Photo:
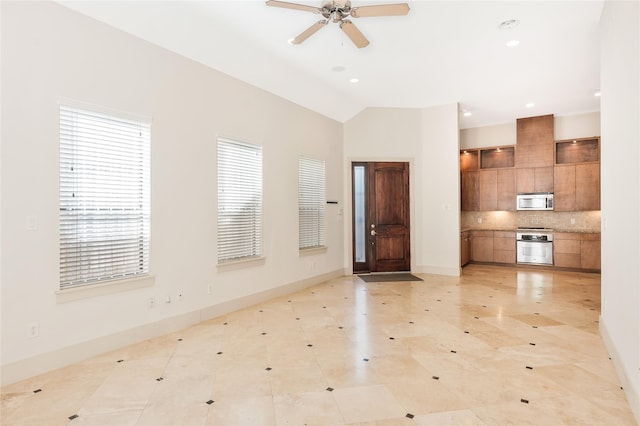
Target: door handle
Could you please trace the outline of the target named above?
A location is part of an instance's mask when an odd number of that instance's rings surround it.
[[[375,230],[372,229],[370,232],[371,237],[372,236],[375,236],[377,234]]]

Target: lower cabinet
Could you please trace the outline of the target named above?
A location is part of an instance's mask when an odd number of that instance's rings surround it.
[[[516,264],[516,237],[515,232],[505,231],[490,231],[479,230],[471,232],[471,260],[477,262],[483,262]]]
[[[460,265],[461,267],[467,264],[471,259],[471,231],[462,231],[460,238]]]
[[[516,263],[516,236],[515,232],[501,231],[494,231],[494,241],[493,245],[494,251],[494,262],[512,264]]]
[[[494,246],[493,231],[471,231],[471,260],[477,262],[494,262]]]
[[[596,233],[560,233],[556,232],[554,235],[554,265],[558,267],[562,267],[589,270],[601,270],[601,260],[600,256],[601,244],[600,234]]]

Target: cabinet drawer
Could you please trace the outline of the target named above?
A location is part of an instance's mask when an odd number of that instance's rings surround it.
[[[480,237],[484,237],[493,238],[494,232],[495,231],[472,230],[472,236],[473,238]]]
[[[509,238],[515,241],[516,235],[516,233],[515,232],[507,231],[494,231],[494,237],[497,238]]]

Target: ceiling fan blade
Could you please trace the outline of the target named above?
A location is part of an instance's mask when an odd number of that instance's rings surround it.
[[[319,14],[323,13],[321,8],[305,5],[275,0],[269,0],[265,2],[267,6],[277,7],[298,10],[305,11]]]
[[[358,48],[362,48],[366,47],[369,43],[368,39],[364,36],[356,26],[349,20],[341,20],[340,27],[343,31],[351,40]]]
[[[328,20],[322,20],[317,22],[293,39],[292,44],[299,44],[303,42],[308,38],[324,27],[328,22]]]
[[[351,10],[351,16],[355,18],[364,17],[387,16],[400,16],[407,15],[410,9],[408,3],[401,3],[397,4],[374,5],[368,6],[356,7]]]

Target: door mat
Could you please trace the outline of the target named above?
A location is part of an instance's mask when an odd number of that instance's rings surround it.
[[[359,278],[366,282],[390,282],[413,281],[422,281],[424,280],[409,273],[388,273],[384,274],[366,274],[358,275]]]

